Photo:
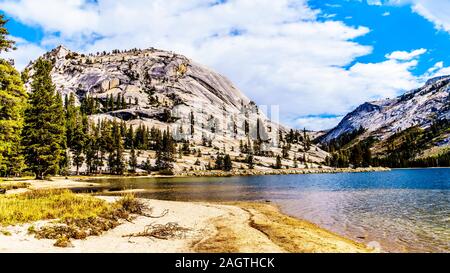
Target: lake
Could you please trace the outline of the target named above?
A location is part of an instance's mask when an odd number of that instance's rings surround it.
[[[388,172],[324,174],[292,175],[258,176],[219,178],[160,178],[110,179],[94,180],[102,183],[111,190],[128,189],[145,189],[139,196],[146,198],[187,201],[270,201],[278,205],[284,213],[313,222],[322,227],[357,241],[380,245],[383,250],[393,252],[450,252],[450,168],[439,169],[399,169]]]

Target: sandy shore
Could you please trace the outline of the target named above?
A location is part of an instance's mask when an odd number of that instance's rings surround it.
[[[54,177],[50,180],[46,180],[24,179],[19,178],[15,179],[9,179],[2,183],[25,183],[29,186],[26,188],[11,189],[6,191],[6,194],[17,194],[25,192],[30,190],[51,189],[69,189],[80,188],[87,189],[97,187],[101,184],[91,182],[77,181],[76,178],[71,178],[67,179],[63,177]]]
[[[308,252],[374,252],[370,248],[330,232],[308,222],[287,216],[279,212],[277,208],[268,204],[249,202],[239,202],[223,204],[213,203],[181,202],[141,199],[157,215],[167,209],[168,214],[161,218],[150,218],[143,216],[138,216],[132,223],[125,221],[119,226],[106,232],[100,236],[92,236],[84,240],[73,240],[73,247],[63,248],[53,247],[54,241],[43,239],[39,240],[28,234],[28,228],[32,225],[37,228],[48,223],[43,221],[35,223],[8,227],[0,227],[0,252],[178,252]],[[84,182],[82,177],[72,177],[68,179],[61,177],[55,177],[50,181],[40,181],[28,179],[15,179],[10,181],[18,181],[28,183],[29,187],[9,190],[5,194],[17,194],[31,189],[80,188],[97,187],[101,184],[90,182]],[[166,224],[173,222],[189,230],[183,234],[183,238],[165,240],[143,237],[128,237],[124,235],[141,232],[150,224]],[[118,197],[100,197],[112,202]]]
[[[153,200],[144,199],[145,204],[152,209],[155,216],[167,209],[168,214],[160,218],[151,218],[139,215],[133,222],[125,222],[113,229],[106,232],[100,236],[91,236],[84,240],[72,240],[73,247],[63,248],[53,247],[54,240],[37,239],[27,233],[29,224],[0,228],[0,252],[138,252],[162,253],[169,252],[181,253],[186,252],[332,252],[371,252],[372,250],[361,244],[351,241],[320,228],[310,223],[292,218],[282,214],[274,207],[270,205],[254,203],[242,203],[224,204],[181,202]],[[142,232],[148,224],[165,224],[174,222],[185,228],[189,229],[179,238],[166,240],[144,237],[131,237],[124,236],[133,233]],[[32,223],[36,227],[43,225],[47,222]],[[101,197],[113,202],[114,197]]]

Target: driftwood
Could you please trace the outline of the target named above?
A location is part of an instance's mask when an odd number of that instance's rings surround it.
[[[164,209],[164,210],[161,214],[156,216],[151,214],[143,213],[142,215],[146,217],[153,218],[161,218],[168,214],[169,212],[169,210],[168,209]],[[151,208],[150,210],[152,210]]]
[[[166,224],[157,224],[153,223],[146,226],[143,232],[135,233],[121,236],[124,237],[130,237],[128,238],[137,237],[151,237],[164,240],[178,238],[182,238],[185,233],[186,232],[191,230],[189,228],[181,227],[178,223],[170,222]]]

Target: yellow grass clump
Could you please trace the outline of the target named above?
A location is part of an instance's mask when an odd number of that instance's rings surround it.
[[[112,206],[105,201],[94,197],[72,193],[68,190],[35,190],[20,194],[0,196],[0,225],[4,226],[13,225],[41,220],[60,219],[72,218],[83,219],[94,217],[107,211]]]
[[[23,188],[27,188],[31,185],[29,183],[23,182],[16,182],[4,181],[0,181],[0,189],[9,190]]]

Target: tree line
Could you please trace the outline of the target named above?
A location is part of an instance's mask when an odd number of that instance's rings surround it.
[[[388,144],[386,151],[384,155],[375,157],[373,160],[375,166],[385,166],[395,168],[418,167],[446,167],[450,166],[450,151],[448,150],[432,156],[420,156],[422,151],[426,150],[439,141],[439,137],[445,135],[449,132],[450,124],[450,120],[446,119],[441,119],[433,122],[428,128],[424,129],[417,127],[412,127],[394,134],[386,141]],[[445,144],[440,145],[444,146]]]
[[[450,121],[447,119],[441,119],[433,122],[428,128],[424,129],[415,126],[402,131],[397,132],[384,141],[385,149],[382,153],[372,155],[371,148],[376,141],[372,136],[361,140],[357,138],[365,132],[364,128],[360,128],[343,134],[339,137],[322,146],[324,150],[332,154],[324,160],[326,165],[334,167],[345,167],[352,166],[356,167],[381,166],[395,168],[422,167],[446,167],[450,166],[450,151],[443,151],[442,153],[432,156],[420,157],[421,152],[433,146],[438,141],[440,136],[444,135],[450,129]]]

